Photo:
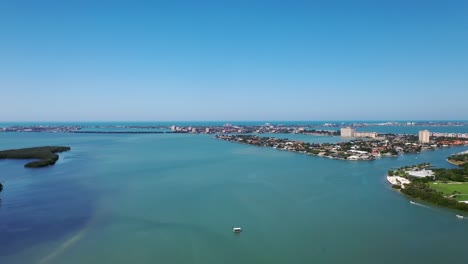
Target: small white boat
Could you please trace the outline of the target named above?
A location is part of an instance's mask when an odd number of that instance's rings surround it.
[[[465,217],[462,215],[456,215],[457,218],[462,219]]]
[[[242,232],[242,229],[239,227],[234,227],[233,230],[234,233],[238,233]]]
[[[410,204],[417,204],[415,202],[411,201],[410,200]]]

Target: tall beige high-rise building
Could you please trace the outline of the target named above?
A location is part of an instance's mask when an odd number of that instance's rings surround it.
[[[423,130],[419,131],[419,142],[424,143],[429,143],[430,139],[430,132],[427,130]]]
[[[341,128],[340,133],[341,137],[354,137],[355,131],[355,129],[350,127],[346,127],[348,128]]]

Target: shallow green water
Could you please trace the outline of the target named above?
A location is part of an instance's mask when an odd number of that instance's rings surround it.
[[[387,170],[393,167],[424,162],[449,167],[445,160],[446,156],[468,148],[455,148],[366,162],[346,162],[220,141],[208,135],[91,135],[24,133],[2,133],[0,137],[1,149],[43,145],[69,145],[73,150],[64,154],[54,167],[36,170],[23,169],[24,161],[0,161],[0,181],[5,182],[5,190],[0,195],[0,263],[279,263],[446,263],[451,262],[468,263],[468,221],[456,219],[454,212],[445,209],[410,205],[408,199],[392,190],[384,177]],[[239,235],[232,234],[232,226],[241,226],[245,231]],[[323,137],[311,137],[311,141],[321,142]]]

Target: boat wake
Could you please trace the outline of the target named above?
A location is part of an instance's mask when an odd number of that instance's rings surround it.
[[[430,207],[419,203],[413,202],[415,201],[410,201],[410,204],[418,206],[425,208],[430,209]]]
[[[468,218],[462,215],[458,215],[457,213],[456,217],[460,220],[468,220]]]
[[[418,206],[429,209],[431,209],[431,207],[418,203],[414,202],[415,201],[410,201],[410,204]],[[457,213],[456,217],[460,220],[468,220],[468,217],[462,216],[464,215],[458,215]]]

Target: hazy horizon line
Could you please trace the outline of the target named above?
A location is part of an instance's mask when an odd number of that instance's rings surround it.
[[[0,123],[60,123],[83,122],[95,123],[100,122],[163,122],[350,122],[354,121],[363,122],[468,122],[468,120],[458,119],[329,119],[289,120],[272,119],[244,120],[214,119],[216,120],[65,120],[39,120],[35,121],[29,120],[4,121],[0,120]]]

